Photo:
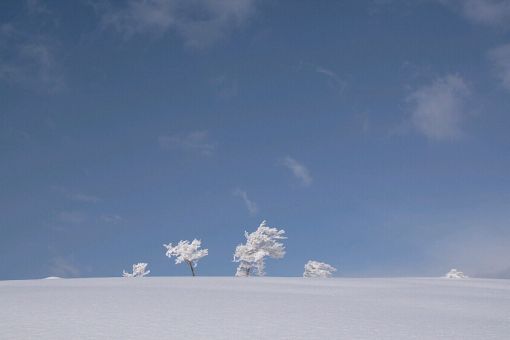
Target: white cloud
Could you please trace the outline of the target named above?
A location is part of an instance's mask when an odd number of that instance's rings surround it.
[[[289,156],[287,156],[282,160],[282,164],[289,169],[296,178],[305,186],[309,186],[312,182],[312,178],[310,174],[308,169],[302,164],[297,161],[293,158]]]
[[[340,77],[337,73],[330,69],[313,63],[301,61],[297,66],[297,70],[302,71],[310,72],[314,72],[324,77],[323,79],[327,80],[328,85],[335,91],[340,94],[342,94],[347,86],[347,82]]]
[[[76,277],[80,275],[80,271],[78,267],[74,265],[72,261],[63,257],[54,257],[50,262],[49,268],[51,274],[60,277]]]
[[[196,131],[186,134],[181,134],[170,136],[159,136],[158,139],[161,148],[169,150],[172,149],[180,149],[186,151],[198,152],[204,155],[209,156],[213,154],[216,148],[215,144],[210,141],[209,135],[207,131]]]
[[[466,100],[468,99],[470,91],[468,86],[462,78],[456,75],[449,75],[437,79],[430,84],[422,87],[418,89],[407,98],[408,102],[412,103],[414,108],[411,114],[411,123],[418,131],[430,139],[438,141],[459,138],[462,134],[461,125],[467,113]]]
[[[510,26],[510,0],[438,0],[439,2],[452,8],[460,12],[465,17],[474,23],[497,27],[506,27]]]
[[[498,77],[501,79],[503,85],[506,89],[510,91],[510,44],[506,44],[498,47],[494,49],[489,52],[489,57],[493,63],[497,72]]]
[[[116,224],[122,221],[123,220],[121,216],[117,214],[104,214],[100,216],[102,221],[107,223]]]
[[[405,5],[411,6],[418,5],[425,3],[438,3],[445,6],[455,12],[459,14],[474,24],[478,24],[498,28],[510,28],[510,0],[423,0],[419,1],[399,0],[373,0],[372,5],[371,12],[376,13],[380,11],[380,7],[385,6],[391,6],[396,5],[400,8]]]
[[[56,185],[53,185],[49,188],[53,191],[63,195],[64,196],[71,200],[80,202],[89,203],[96,203],[101,201],[102,199],[99,197],[94,195],[86,194],[79,192],[75,192],[65,187],[60,186]]]
[[[454,267],[465,272],[468,276],[483,277],[510,278],[510,249],[508,245],[510,241],[510,233],[503,228],[495,228],[489,225],[482,225],[474,227],[470,227],[444,238],[436,243],[433,248],[429,249],[427,255],[432,264],[438,268],[442,266],[442,270],[444,271]]]
[[[57,61],[56,53],[58,45],[54,39],[45,36],[35,35],[19,30],[12,23],[0,25],[0,79],[9,82],[36,89],[42,92],[54,93],[59,92],[65,88],[65,81]]]
[[[1,39],[5,39],[14,35],[15,33],[16,35],[16,29],[15,29],[13,24],[11,23],[5,23],[1,25],[0,26],[0,35]]]
[[[239,189],[234,190],[234,195],[239,197],[242,199],[246,206],[250,214],[253,215],[257,213],[258,211],[258,207],[256,203],[249,199],[249,198],[246,191]]]
[[[330,83],[330,86],[336,90],[340,93],[344,91],[346,86],[346,82],[339,77],[338,74],[331,70],[320,66],[315,66],[315,70],[316,72],[325,76],[329,79]]]
[[[210,83],[218,97],[224,99],[228,99],[232,98],[236,96],[238,92],[238,84],[236,80],[229,77],[225,75],[221,75],[210,79]]]
[[[51,12],[41,0],[27,0],[26,2],[26,6],[29,14],[32,15],[38,15],[51,14]]]
[[[71,224],[80,224],[84,222],[85,220],[85,216],[83,213],[76,211],[63,211],[58,213],[57,217],[60,222]]]
[[[187,46],[198,48],[206,47],[223,38],[231,30],[244,24],[253,13],[255,0],[134,0],[129,0],[124,8],[115,8],[111,6],[103,10],[102,17],[102,27],[110,28],[123,35],[126,40],[138,34],[153,34],[162,35],[168,32],[174,32],[183,39]]]
[[[102,200],[100,198],[96,196],[79,193],[69,194],[70,199],[81,202],[88,203],[96,203]]]

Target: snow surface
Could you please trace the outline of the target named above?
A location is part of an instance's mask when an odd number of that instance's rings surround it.
[[[228,278],[202,277],[178,278],[148,277],[144,278],[110,278],[10,281],[0,282],[0,339],[294,339],[510,339],[510,280],[488,280],[474,279],[460,280],[411,278],[383,279]]]

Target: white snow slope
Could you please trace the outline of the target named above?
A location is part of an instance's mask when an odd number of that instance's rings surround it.
[[[387,279],[319,279],[287,278],[218,278],[212,277],[180,278],[149,277],[145,278],[119,278],[7,281],[0,282],[0,339],[271,339],[510,339],[510,280],[486,280],[476,279],[462,280],[409,278]]]

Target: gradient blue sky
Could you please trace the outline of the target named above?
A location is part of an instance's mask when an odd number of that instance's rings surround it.
[[[0,279],[23,279],[54,275],[66,277],[118,276],[136,262],[148,262],[153,275],[188,275],[188,268],[164,257],[163,243],[199,238],[211,254],[199,263],[199,275],[234,275],[236,265],[231,262],[234,247],[243,241],[243,230],[254,230],[263,219],[287,232],[285,259],[267,262],[268,276],[300,276],[308,259],[322,260],[339,268],[338,276],[441,276],[453,266],[473,276],[510,277],[510,111],[510,0],[338,1],[190,0],[68,1],[1,1],[0,7]]]

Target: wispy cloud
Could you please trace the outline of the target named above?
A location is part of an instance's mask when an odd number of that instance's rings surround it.
[[[62,257],[58,256],[51,259],[49,266],[50,273],[55,276],[66,278],[67,277],[75,277],[79,276],[81,272],[78,267],[74,264],[72,260]]]
[[[229,77],[225,75],[221,75],[210,79],[210,83],[218,97],[224,99],[228,99],[232,98],[236,96],[238,92],[238,84],[236,80]]]
[[[24,130],[16,128],[12,126],[5,126],[5,128],[4,129],[0,129],[0,140],[4,140],[12,142],[20,143],[24,143],[32,141],[32,135],[28,132]]]
[[[238,188],[239,189],[234,190],[233,194],[241,198],[245,204],[250,214],[253,215],[257,213],[258,211],[258,207],[256,203],[249,198],[247,192]]]
[[[441,3],[457,11],[473,23],[482,24],[495,27],[510,27],[510,0],[436,0]]]
[[[104,222],[114,224],[120,223],[123,219],[120,215],[116,214],[104,214],[99,218]]]
[[[26,0],[26,6],[29,14],[32,15],[48,15],[52,13],[44,3],[40,0]]]
[[[49,188],[53,191],[56,192],[73,201],[81,202],[86,203],[96,203],[102,201],[102,200],[99,196],[74,191],[64,187],[55,185],[53,185]]]
[[[510,241],[510,233],[504,228],[494,228],[493,226],[479,225],[479,226],[466,228],[460,232],[450,235],[435,243],[433,248],[429,249],[427,255],[432,264],[437,267],[445,266],[441,269],[445,272],[451,268],[457,268],[464,271],[468,276],[479,277],[510,278],[510,264],[507,259],[510,258],[510,249],[508,245]]]
[[[216,148],[215,144],[210,140],[209,135],[207,131],[196,131],[186,134],[181,134],[170,136],[163,135],[158,137],[159,144],[161,148],[168,150],[175,149],[180,149],[186,151],[197,152],[203,155],[207,156],[211,156],[214,152]]]
[[[309,186],[312,182],[312,178],[308,169],[302,164],[293,158],[289,156],[287,156],[282,160],[282,164],[289,169],[294,176],[296,178],[305,186]]]
[[[494,49],[489,52],[489,58],[493,63],[497,72],[497,74],[505,88],[510,91],[510,44],[506,44],[498,47]]]
[[[466,101],[470,93],[469,88],[465,81],[460,77],[456,75],[449,75],[437,79],[430,84],[422,87],[413,92],[407,99],[414,107],[411,113],[411,122],[415,129],[422,134],[432,140],[440,141],[459,138],[462,134],[461,125],[467,113]]]
[[[84,222],[87,216],[83,213],[78,211],[62,211],[57,214],[57,218],[60,222],[68,224],[80,224]]]
[[[79,193],[69,194],[70,199],[81,202],[88,203],[96,203],[100,201],[102,199],[96,196]]]
[[[101,15],[102,27],[112,29],[122,35],[125,39],[129,39],[136,35],[145,34],[163,35],[168,32],[173,32],[182,38],[187,46],[198,48],[206,47],[222,39],[233,29],[238,28],[246,22],[254,11],[255,7],[255,0],[140,0],[129,0],[124,7],[115,7],[110,4],[100,9]]]
[[[339,94],[342,94],[347,86],[347,82],[334,71],[329,68],[324,67],[313,63],[301,61],[297,66],[297,70],[309,72],[313,72],[322,76],[322,79],[326,80],[330,88]]]
[[[32,34],[19,29],[13,23],[7,23],[0,26],[0,80],[21,85],[25,87],[29,87],[42,92],[53,93],[59,92],[65,89],[66,84],[57,57],[58,43],[51,37],[38,34]]]
[[[346,82],[335,72],[329,69],[325,68],[321,66],[315,66],[315,70],[316,72],[325,76],[329,79],[330,85],[330,86],[336,90],[341,93],[345,90],[346,86]]]
[[[426,0],[420,1],[398,0],[372,0],[372,5],[370,10],[373,14],[381,12],[381,8],[391,6],[392,9],[402,9],[409,11],[413,6],[429,3],[438,3],[458,14],[462,16],[467,20],[473,23],[496,28],[510,28],[510,0]]]

